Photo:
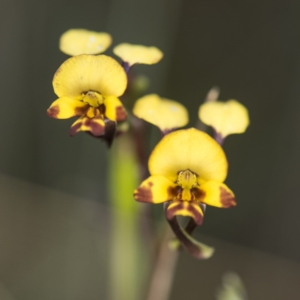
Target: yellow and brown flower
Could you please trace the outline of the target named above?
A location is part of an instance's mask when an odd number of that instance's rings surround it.
[[[47,112],[50,117],[61,119],[65,119],[77,116],[81,117],[72,124],[70,131],[71,137],[80,131],[86,131],[95,136],[101,136],[105,134],[106,124],[108,120],[115,122],[126,120],[127,115],[126,111],[118,97],[124,93],[127,85],[127,76],[120,64],[109,56],[103,55],[93,56],[95,55],[78,55],[70,58],[63,63],[54,75],[53,83],[54,91],[59,98],[53,102]]]
[[[192,217],[199,226],[203,219],[203,212],[200,206],[200,203],[222,208],[227,208],[236,205],[234,193],[223,183],[227,175],[228,164],[223,150],[210,136],[203,132],[193,128],[185,130],[179,130],[166,135],[157,145],[154,149],[149,159],[149,169],[151,176],[141,183],[139,188],[135,190],[134,195],[136,201],[154,203],[170,202],[166,211],[166,215],[169,220],[179,215]]]

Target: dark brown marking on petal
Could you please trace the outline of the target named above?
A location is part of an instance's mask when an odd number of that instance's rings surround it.
[[[76,107],[75,110],[75,114],[76,116],[80,116],[84,115],[87,111],[89,107],[89,105],[87,105],[83,107]]]
[[[171,208],[169,207],[166,212],[166,216],[169,221],[177,215],[182,215],[181,210],[187,210],[191,215],[197,225],[201,225],[203,221],[203,216],[195,206],[195,205],[199,206],[200,205],[196,202],[192,201],[191,202],[187,201],[183,201],[179,200],[181,201],[175,201],[176,205],[172,206]],[[186,206],[186,203],[188,203],[188,206]],[[199,207],[200,209],[201,211],[201,207]]]
[[[48,117],[49,116],[53,118],[57,118],[57,114],[58,116],[60,109],[59,111],[59,107],[60,106],[56,105],[51,107],[47,110]]]
[[[190,202],[188,207],[187,209],[191,214],[192,215],[194,220],[197,225],[201,225],[203,221],[203,214],[199,213],[199,211],[196,207],[195,209],[195,205],[199,206],[200,205],[196,202]],[[200,209],[201,211],[201,207],[199,207]]]
[[[104,104],[100,104],[98,107],[98,108],[100,112],[100,114],[105,115],[106,108]]]
[[[182,192],[182,188],[180,186],[176,186],[174,187],[170,186],[167,191],[168,193],[168,197],[169,199],[167,200],[171,200],[175,198],[179,198],[180,200]]]
[[[116,107],[116,120],[118,121],[122,121],[126,120],[127,116],[127,113],[124,107],[123,106],[120,106]]]
[[[225,188],[221,187],[220,188],[220,201],[222,205],[222,207],[227,208],[231,207],[236,205],[236,201],[235,197],[232,196],[232,194],[228,192]]]
[[[184,206],[183,201],[176,201],[176,205],[175,205],[170,208],[170,205],[168,208],[166,212],[166,216],[168,220],[170,220],[174,218],[178,213],[178,211],[184,208]]]
[[[198,188],[192,188],[191,191],[192,200],[195,200],[200,202],[205,198],[205,194],[207,194],[202,190]]]
[[[94,107],[93,110],[94,116],[96,117],[100,116],[100,110],[98,108]]]
[[[80,132],[80,130],[82,123],[83,122],[79,122],[74,125],[72,125],[69,131],[69,133],[71,137],[75,135],[79,130]]]
[[[104,134],[104,131],[105,127],[98,123],[94,121],[94,118],[90,119],[91,118],[85,118],[84,120],[84,124],[85,126],[90,128],[90,131],[92,135],[96,136],[100,136]]]
[[[148,182],[148,186],[146,187],[140,187],[135,191],[134,196],[135,200],[139,201],[140,202],[148,202],[152,203],[153,201],[153,197],[151,189],[153,185],[153,183],[152,182]]]

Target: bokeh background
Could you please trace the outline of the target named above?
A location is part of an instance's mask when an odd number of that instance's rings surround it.
[[[300,241],[299,237],[300,221],[299,215],[300,141],[299,136],[300,114],[300,2],[291,0],[229,1],[215,0],[85,0],[0,0],[1,64],[1,81],[0,210],[0,300],[107,299],[107,267],[105,262],[109,252],[106,241],[109,222],[107,215],[107,147],[83,133],[69,139],[68,131],[72,121],[57,121],[47,117],[46,110],[55,98],[51,83],[54,72],[67,57],[58,51],[58,38],[68,28],[82,28],[109,32],[114,37],[114,45],[124,42],[158,46],[166,55],[158,65],[136,67],[136,71],[147,75],[151,81],[150,91],[181,102],[189,108],[191,127],[197,121],[197,109],[211,86],[218,85],[221,89],[220,100],[237,99],[249,108],[251,124],[245,135],[229,136],[224,145],[230,165],[227,183],[237,194],[238,207],[226,211],[209,208],[198,237],[217,248],[216,256],[209,261],[199,262],[182,253],[177,269],[171,299],[212,299],[224,273],[229,270],[237,272],[241,277],[252,300],[300,299]]]

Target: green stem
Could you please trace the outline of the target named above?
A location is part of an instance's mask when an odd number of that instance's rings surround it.
[[[117,209],[112,212],[112,232],[110,254],[110,291],[109,300],[118,300],[122,299],[127,300],[138,300],[140,292],[139,289],[139,278],[138,274],[139,270],[138,256],[139,256],[136,226],[136,220],[128,218],[128,216],[119,212]]]
[[[138,206],[133,197],[133,191],[138,185],[138,168],[131,142],[129,136],[124,135],[114,142],[111,152],[109,163],[109,188],[112,205],[111,216],[111,234],[110,257],[110,283],[109,300],[139,300],[141,282],[139,274],[141,267],[139,263],[140,244],[139,240],[138,217]]]

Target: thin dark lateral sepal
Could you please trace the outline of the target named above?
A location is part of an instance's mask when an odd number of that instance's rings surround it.
[[[198,225],[195,222],[193,218],[189,218],[189,220],[185,227],[185,231],[186,231],[188,235],[192,235],[195,229]],[[170,241],[170,247],[174,250],[182,250],[182,246],[180,242],[177,238],[175,238]],[[206,204],[200,203],[200,206],[203,212],[204,214],[206,209]]]
[[[214,249],[213,248],[201,243],[196,240],[184,229],[182,227],[179,223],[176,217],[175,217],[170,220],[166,218],[174,233],[181,244],[191,255],[198,259],[206,259],[210,258],[213,254],[214,253]],[[193,231],[195,227],[194,227],[192,223],[189,222],[187,225],[187,230],[189,231]],[[165,214],[170,203],[166,202],[164,205]]]
[[[183,249],[181,242],[175,237],[169,241],[169,246],[172,250],[176,250],[179,251]],[[197,226],[193,218],[189,218],[189,220],[184,230],[185,230],[187,234],[191,236],[193,232]]]
[[[197,226],[197,225],[194,220],[193,218],[189,218],[189,220],[186,226],[185,227],[185,231],[188,233],[186,234],[192,235],[192,234]]]
[[[91,133],[91,132],[87,131],[85,132],[89,135],[97,139],[104,140],[109,148],[110,148],[116,136],[116,132],[117,126],[115,121],[110,120],[106,118],[105,120],[104,118],[105,126],[105,130],[104,134],[100,136],[96,136]]]
[[[116,135],[117,128],[117,124],[116,122],[106,118],[104,119],[105,125],[105,131],[103,136],[100,137],[105,140],[109,148],[110,148],[113,142]]]

